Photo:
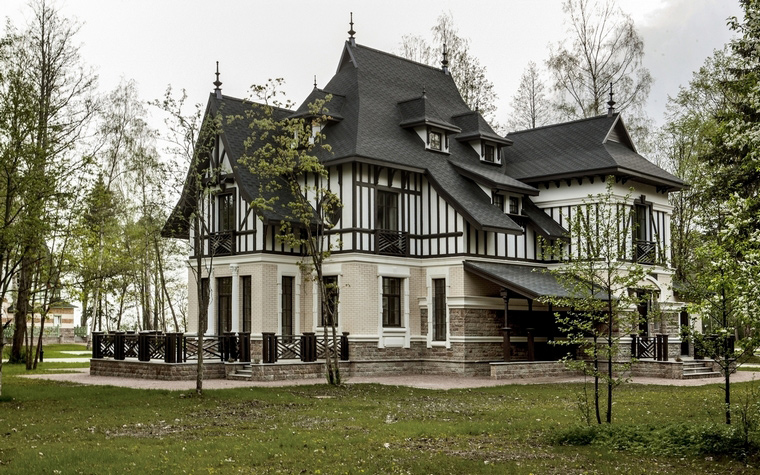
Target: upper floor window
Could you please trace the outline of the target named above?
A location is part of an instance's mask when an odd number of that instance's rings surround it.
[[[377,191],[376,218],[376,228],[384,230],[398,230],[398,194],[396,193],[384,191]]]
[[[509,197],[509,204],[508,213],[513,214],[519,214],[519,198],[515,197]]]
[[[235,228],[235,215],[234,196],[232,193],[218,194],[218,231],[222,232],[229,231],[233,231]]]
[[[442,151],[442,133],[434,131],[429,131],[429,148],[433,150]]]
[[[492,201],[494,205],[502,211],[504,211],[504,195],[499,194],[494,192]]]
[[[496,163],[496,147],[493,145],[484,143],[482,150],[482,160],[487,162]]]

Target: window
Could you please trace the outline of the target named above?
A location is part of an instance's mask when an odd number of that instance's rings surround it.
[[[487,144],[483,144],[483,160],[489,162],[495,162],[495,148],[493,145]]]
[[[323,276],[323,283],[326,290],[327,302],[324,307],[321,304],[321,294],[319,299],[320,303],[320,326],[331,326],[330,317],[331,314],[335,325],[338,326],[338,305],[339,297],[338,276]],[[325,308],[326,306],[327,316],[325,313]]]
[[[648,232],[647,219],[648,210],[647,206],[640,204],[636,204],[634,209],[635,221],[634,238],[639,241],[646,241],[648,236]]]
[[[233,231],[235,228],[235,215],[233,194],[227,193],[218,196],[218,231],[222,232],[229,231]]]
[[[493,194],[493,198],[492,200],[494,205],[502,211],[504,211],[504,196],[496,193]]]
[[[397,278],[383,277],[383,291],[382,300],[383,322],[383,327],[401,327],[401,279]]]
[[[428,136],[429,146],[430,149],[440,151],[442,150],[442,133],[434,131],[430,131]]]
[[[281,283],[281,318],[282,336],[290,336],[294,334],[293,315],[293,287],[294,277],[290,276],[283,276]]]
[[[217,279],[217,319],[217,335],[222,335],[223,333],[231,331],[232,323],[232,313],[231,309],[232,299],[232,277],[223,277]]]
[[[398,231],[398,194],[396,193],[384,191],[377,191],[377,212],[376,229]]]
[[[433,341],[446,341],[446,302],[445,279],[433,279]]]
[[[246,332],[250,332],[251,330],[252,300],[251,302],[252,295],[251,280],[251,276],[243,276],[241,280],[242,290],[242,296],[243,300],[242,309],[243,331]]]
[[[519,199],[516,197],[509,197],[509,211],[507,211],[511,214],[518,214],[519,212]]]
[[[207,310],[210,298],[210,283],[209,278],[201,278],[201,295],[197,297],[201,302],[205,296],[206,301],[205,302]],[[204,333],[208,328],[208,311],[206,310],[206,320],[203,325],[203,329],[198,329],[198,333]]]

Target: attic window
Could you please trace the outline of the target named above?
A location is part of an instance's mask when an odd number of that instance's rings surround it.
[[[491,144],[483,143],[482,148],[482,160],[488,162],[492,163],[496,163],[496,147]]]
[[[496,193],[493,193],[492,200],[493,203],[499,210],[504,211],[504,196],[500,194]]]
[[[509,204],[508,213],[511,214],[519,214],[519,198],[515,197],[509,197]]]
[[[435,131],[429,131],[429,148],[433,150],[442,151],[442,133]]]

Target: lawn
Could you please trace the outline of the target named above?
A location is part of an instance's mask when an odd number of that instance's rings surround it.
[[[579,425],[575,400],[581,386],[574,384],[512,386],[465,390],[437,391],[375,385],[347,385],[336,389],[323,385],[206,391],[201,399],[186,391],[157,391],[65,384],[21,378],[23,367],[5,364],[0,416],[0,473],[318,473],[329,474],[356,473],[559,473],[745,473],[753,471],[757,461],[690,453],[653,454],[650,450],[618,441],[627,450],[619,450],[609,445],[558,446],[555,436]],[[721,393],[717,386],[683,387],[628,385],[620,388],[615,405],[616,427],[635,432],[658,427],[721,427]],[[87,365],[42,363],[38,371]]]

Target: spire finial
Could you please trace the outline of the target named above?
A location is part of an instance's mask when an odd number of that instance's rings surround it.
[[[350,36],[349,37],[349,41],[352,46],[355,46],[355,40],[354,36],[356,32],[353,27],[354,26],[353,19],[353,12],[350,12],[350,29],[348,32]]]
[[[216,80],[212,83],[215,87],[214,91],[217,99],[221,99],[222,97],[221,88],[219,87],[223,84],[222,83],[219,79],[220,74],[219,71],[219,63],[220,62],[216,61]]]
[[[613,84],[614,83],[610,82],[610,90],[609,95],[610,99],[607,103],[608,107],[607,116],[610,117],[613,115],[614,111],[614,106],[616,103],[613,99]]]
[[[314,89],[317,89],[317,79],[315,74],[314,77],[314,84],[313,82]]]
[[[426,94],[426,89],[424,85],[423,87],[422,94],[422,98],[426,98],[427,97]]]
[[[443,58],[441,63],[442,67],[442,71],[447,74],[449,73],[448,65],[449,63],[447,57],[447,52],[448,54],[447,47],[447,46],[444,42],[443,47]]]

